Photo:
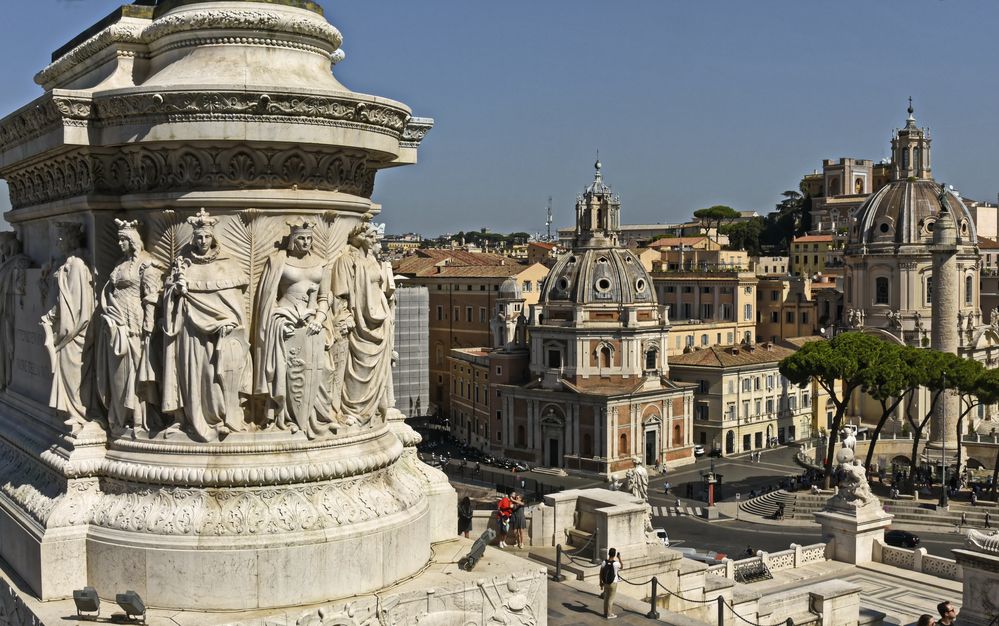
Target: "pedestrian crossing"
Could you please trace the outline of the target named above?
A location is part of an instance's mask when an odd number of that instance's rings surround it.
[[[702,516],[702,507],[680,506],[652,506],[653,516],[658,517],[689,516]]]

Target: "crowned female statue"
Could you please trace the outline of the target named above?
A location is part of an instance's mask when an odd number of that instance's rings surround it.
[[[245,295],[249,279],[234,262],[224,257],[214,235],[214,228],[218,221],[202,209],[197,215],[187,219],[194,229],[191,242],[175,261],[167,278],[163,294],[164,324],[164,367],[162,379],[162,411],[176,414],[180,424],[198,441],[211,441],[232,431],[246,430],[239,394],[250,392],[249,344],[245,308]]]
[[[368,422],[374,415],[385,417],[389,408],[387,386],[391,372],[393,329],[390,301],[394,290],[390,272],[386,272],[375,253],[378,236],[377,229],[364,222],[349,234],[347,250],[334,262],[333,277],[333,293],[336,299],[337,318],[346,321],[348,346],[340,402],[341,410],[348,421]]]
[[[101,317],[104,322],[95,349],[95,368],[96,386],[101,402],[107,411],[109,430],[117,437],[129,426],[140,426],[148,430],[152,426],[147,418],[148,403],[156,400],[153,386],[156,380],[150,361],[150,339],[155,326],[155,314],[160,292],[161,273],[153,264],[152,256],[145,251],[137,229],[138,221],[125,221],[116,219],[118,242],[123,255],[119,264],[115,266],[100,294]]]
[[[53,272],[51,263],[43,271],[57,286],[56,303],[42,318],[41,323],[45,332],[45,344],[52,364],[53,380],[48,405],[65,418],[66,424],[74,428],[82,426],[86,419],[86,409],[83,399],[89,396],[89,382],[84,374],[84,351],[88,330],[95,308],[92,271],[83,258],[83,226],[79,223],[59,222],[55,224],[57,252],[64,260]]]
[[[325,259],[313,252],[314,222],[306,221],[300,224],[292,224],[285,248],[268,258],[262,274],[256,302],[256,369],[254,391],[267,397],[267,419],[279,428],[304,432],[310,439],[329,432],[335,420],[330,393],[333,369],[329,350],[332,344],[332,332],[328,321],[330,316],[329,269]]]

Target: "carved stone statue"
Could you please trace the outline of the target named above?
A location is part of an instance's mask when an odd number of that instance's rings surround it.
[[[885,313],[885,315],[888,321],[889,327],[893,329],[902,329],[902,314],[898,311],[894,311],[890,310]]]
[[[259,286],[256,309],[257,327],[255,393],[268,397],[268,423],[272,421],[278,428],[304,432],[310,439],[329,431],[334,418],[331,394],[333,367],[329,350],[333,342],[330,318],[330,271],[324,259],[313,252],[314,222],[306,221],[299,225],[292,225],[286,249],[279,251],[267,260]]]
[[[347,250],[334,262],[332,282],[337,324],[347,331],[347,351],[340,402],[340,407],[348,422],[355,420],[364,423],[376,415],[385,416],[389,408],[386,390],[390,377],[393,328],[390,300],[395,292],[391,275],[378,260],[374,252],[377,241],[377,231],[368,224],[361,224],[349,234]]]
[[[162,379],[162,411],[176,414],[181,425],[197,440],[210,441],[230,432],[246,429],[239,395],[250,391],[251,374],[247,326],[244,299],[249,280],[235,264],[223,256],[213,232],[218,219],[211,218],[202,208],[198,215],[187,220],[194,228],[192,241],[175,261],[167,278],[163,294],[164,326],[164,367]]]
[[[835,474],[838,489],[836,494],[828,501],[827,508],[853,510],[874,507],[880,508],[880,502],[870,489],[865,470],[855,456],[852,448],[842,447],[837,454],[837,467]]]
[[[21,243],[15,232],[8,231],[0,233],[0,257],[3,261],[0,265],[0,390],[5,389],[11,382],[13,370],[14,352],[14,315],[16,295],[23,295],[24,269],[30,266],[30,258],[21,253]]]
[[[844,426],[842,430],[843,437],[842,446],[851,450],[851,451],[855,451],[857,441],[856,436],[857,429],[853,426]]]
[[[95,309],[95,301],[92,270],[83,259],[84,234],[82,224],[58,221],[55,225],[57,250],[63,261],[55,270],[51,270],[53,264],[49,264],[43,274],[47,274],[57,287],[56,304],[42,317],[41,324],[45,332],[45,345],[48,351],[53,372],[53,379],[49,405],[65,418],[66,424],[75,428],[83,425],[86,417],[84,398],[89,397],[89,377],[84,375],[84,351],[88,329]]]
[[[118,242],[123,254],[121,261],[112,271],[100,295],[100,313],[103,322],[95,348],[95,375],[98,394],[107,412],[108,425],[112,435],[119,436],[130,426],[140,426],[149,430],[151,425],[147,419],[148,402],[156,401],[154,386],[157,379],[150,361],[150,339],[155,326],[155,315],[160,292],[161,273],[153,264],[151,256],[144,251],[142,241],[137,229],[138,221],[124,221],[116,219]]]
[[[634,467],[627,471],[626,475],[629,491],[636,497],[644,501],[648,501],[648,492],[649,476],[647,471],[641,461],[637,457],[633,458]]]
[[[995,534],[991,534],[973,529],[967,529],[966,545],[977,550],[977,551],[994,554],[999,554],[999,535]]]
[[[994,328],[999,328],[999,307],[991,309],[990,316],[990,325]]]

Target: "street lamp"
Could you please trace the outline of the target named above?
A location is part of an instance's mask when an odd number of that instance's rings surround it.
[[[949,505],[947,490],[947,473],[946,450],[946,438],[947,434],[946,423],[946,396],[947,392],[946,383],[946,378],[944,375],[943,380],[944,388],[942,392],[945,401],[941,407],[941,490],[941,494],[938,507],[946,509]]]

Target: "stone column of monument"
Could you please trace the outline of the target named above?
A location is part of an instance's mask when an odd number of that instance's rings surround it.
[[[932,251],[932,277],[933,283],[932,308],[931,349],[956,354],[960,345],[960,330],[958,326],[960,276],[958,269],[958,233],[954,218],[945,203],[941,202],[941,210],[934,225]],[[936,450],[945,446],[950,452],[955,452],[956,430],[959,413],[958,398],[953,394],[946,392],[937,399],[931,423],[931,435],[927,446]]]
[[[209,611],[295,606],[377,591],[415,574],[431,560],[431,543],[454,535],[455,497],[443,474],[419,462],[413,446],[419,439],[391,407],[392,279],[372,252],[377,237],[369,222],[381,209],[370,199],[379,170],[411,163],[433,120],[415,118],[403,103],[350,91],[334,77],[331,67],[343,58],[340,32],[307,0],[162,0],[123,7],[53,54],[53,62],[35,77],[45,93],[0,121],[0,175],[8,182],[13,210],[6,215],[24,246],[15,271],[0,272],[5,347],[13,352],[10,380],[0,395],[0,555],[42,599],[65,597],[74,589],[94,585],[103,595],[134,588],[150,606]]]

